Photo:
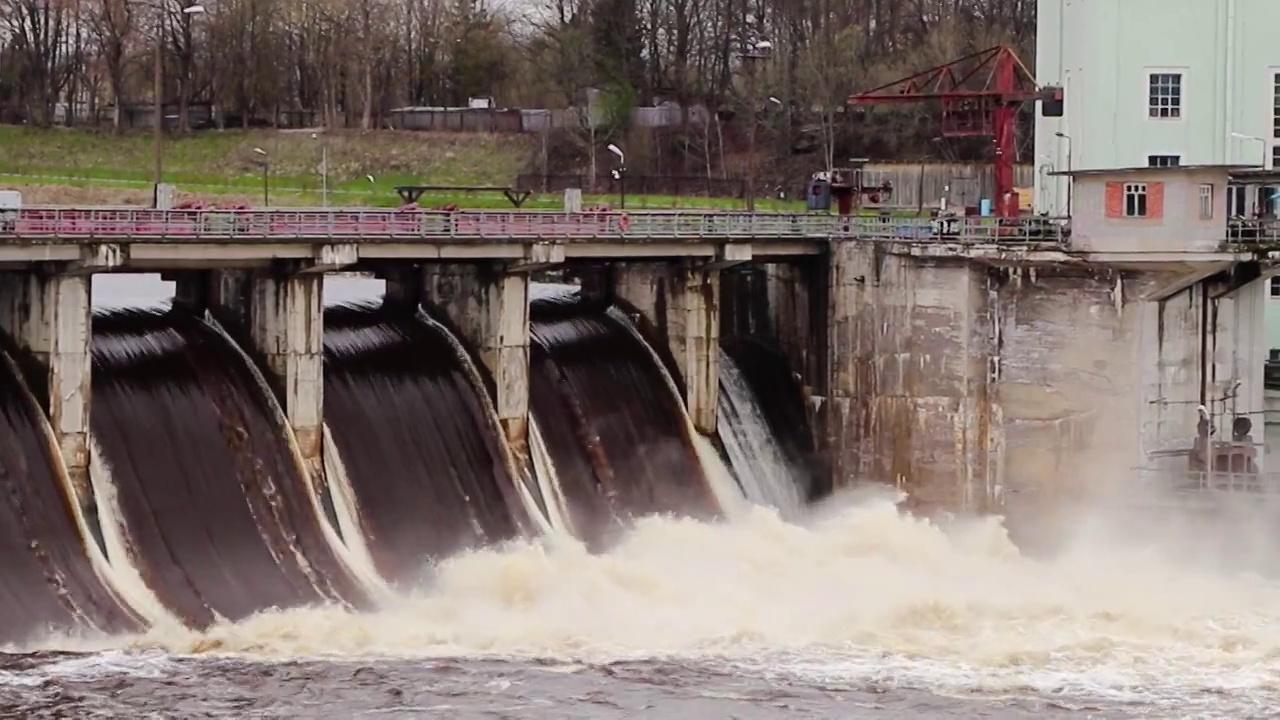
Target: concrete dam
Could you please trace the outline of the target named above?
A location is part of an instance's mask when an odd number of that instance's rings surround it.
[[[1015,535],[1085,495],[1182,480],[1207,413],[1222,427],[1263,408],[1261,304],[1268,228],[1182,235],[1177,227],[1138,238],[1089,220],[915,219],[719,213],[620,213],[138,210],[31,208],[0,216],[0,310],[5,524],[1,642],[19,644],[48,633],[129,632],[167,621],[198,628],[265,610],[329,602],[363,609],[422,579],[422,561],[541,533],[566,532],[593,549],[607,548],[626,524],[652,513],[714,518],[739,501],[771,505],[783,514],[863,482],[895,486],[918,512],[1005,513]],[[93,311],[93,277],[105,273],[161,273],[177,288],[167,309]],[[385,283],[380,299],[333,304],[324,298],[327,273],[371,273]]]

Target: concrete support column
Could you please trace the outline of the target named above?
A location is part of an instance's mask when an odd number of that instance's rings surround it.
[[[660,339],[666,341],[684,385],[686,406],[695,426],[700,432],[710,435],[716,433],[719,386],[720,270],[705,265],[683,261],[676,263],[619,263],[614,272],[614,296],[630,304],[656,326]]]
[[[251,273],[246,270],[193,270],[165,273],[164,279],[175,282],[175,305],[181,305],[198,312],[208,309],[216,310],[220,320],[235,322],[238,327],[246,327],[248,323],[249,290]]]
[[[38,400],[47,410],[62,457],[81,500],[92,498],[88,477],[88,435],[90,431],[91,319],[91,275],[24,273],[4,273],[0,278],[0,321],[26,356],[14,359],[22,364]]]
[[[401,307],[416,307],[424,300],[424,272],[421,266],[414,264],[406,264],[402,266],[397,266],[378,273],[379,277],[385,281],[384,303]]]
[[[323,478],[323,274],[264,274],[251,276],[248,297],[248,328],[250,338],[277,382],[281,394],[280,399],[312,477]]]
[[[444,314],[449,321],[479,353],[482,362],[493,378],[495,391],[494,401],[499,419],[511,448],[521,456],[527,455],[529,372],[528,273],[511,270],[501,265],[456,264],[431,264],[424,271],[423,300]]]
[[[888,482],[909,491],[914,501],[925,507],[983,509],[993,500],[1000,479],[991,444],[998,438],[1000,408],[990,390],[998,369],[990,363],[998,355],[998,330],[985,266],[964,262],[928,262],[883,253],[873,245],[834,242],[831,257],[828,358],[831,371],[828,417],[833,477],[837,487],[862,480]]]

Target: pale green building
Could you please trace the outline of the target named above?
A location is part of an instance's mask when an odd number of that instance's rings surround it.
[[[1034,161],[1037,167],[1035,202],[1038,211],[1066,215],[1068,179],[1048,176],[1052,170],[1155,166],[1174,164],[1244,164],[1280,167],[1280,21],[1280,0],[1038,0],[1036,73],[1039,84],[1061,84],[1065,89],[1065,115],[1059,119],[1037,116]],[[1245,216],[1256,212],[1260,193],[1230,190],[1227,199],[1230,213]]]

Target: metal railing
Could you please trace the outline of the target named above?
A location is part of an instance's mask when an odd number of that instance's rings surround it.
[[[1261,473],[1157,470],[1143,468],[1136,471],[1138,478],[1138,488],[1145,491],[1187,493],[1220,494],[1255,494],[1280,495],[1280,473],[1272,472]]]
[[[1229,243],[1245,245],[1254,245],[1274,243],[1280,243],[1280,219],[1273,218],[1259,219],[1240,219],[1228,219],[1227,234],[1227,239]]]
[[[36,208],[0,212],[0,237],[32,241],[127,241],[330,240],[566,240],[613,239],[622,240],[737,239],[760,242],[806,239],[869,239],[902,241],[1063,245],[1069,229],[1065,221],[1033,218],[1012,221],[983,218],[943,218],[846,217],[811,214],[665,211],[572,213],[549,211],[428,211],[415,209],[243,210],[196,209],[170,210],[104,208]]]

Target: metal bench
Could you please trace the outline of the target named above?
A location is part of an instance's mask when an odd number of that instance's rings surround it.
[[[483,192],[500,193],[516,208],[520,208],[523,204],[533,193],[528,190],[518,190],[510,187],[488,186],[443,186],[421,185],[401,185],[394,188],[397,193],[406,204],[416,203],[425,194],[429,192],[450,192],[473,193]]]

